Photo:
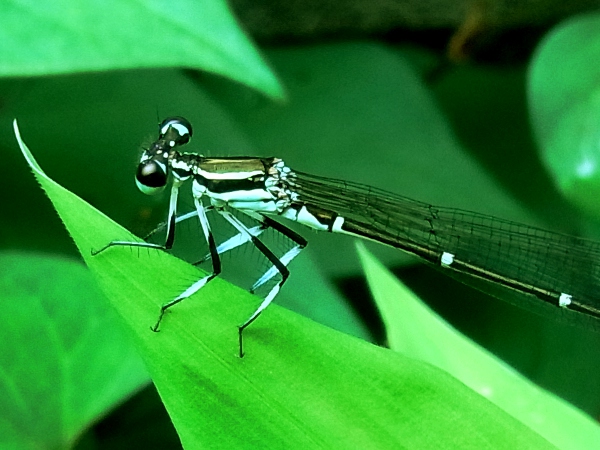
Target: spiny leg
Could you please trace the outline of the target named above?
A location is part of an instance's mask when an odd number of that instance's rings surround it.
[[[217,252],[221,255],[227,252],[243,245],[251,240],[250,235],[246,233],[239,232],[239,233],[230,238],[222,243],[217,247]],[[260,224],[248,229],[249,233],[254,236],[260,236],[267,228],[261,224]],[[210,252],[201,259],[193,263],[194,266],[199,265],[210,259],[211,255],[210,256]]]
[[[138,247],[164,250],[168,250],[172,248],[175,236],[176,213],[178,193],[181,182],[177,180],[174,180],[171,191],[169,210],[167,221],[167,232],[164,245],[145,242],[121,241],[112,241],[97,251],[93,250],[91,252],[91,256],[96,256],[111,247],[118,246]]]
[[[204,207],[199,198],[194,198],[197,214],[199,218],[202,230],[210,251],[212,261],[213,271],[211,274],[207,275],[194,283],[174,299],[167,303],[162,305],[159,317],[156,323],[152,328],[153,331],[157,332],[160,324],[165,313],[168,309],[197,292],[221,272],[221,263],[212,231]]]
[[[147,240],[153,236],[167,227],[168,223],[169,222],[165,221],[159,224],[151,231],[144,236],[144,240]],[[178,224],[192,218],[197,217],[197,212],[194,208],[194,210],[182,215],[176,217],[175,224]],[[209,205],[204,208],[207,213],[209,211],[215,208],[211,205]]]
[[[307,244],[307,241],[300,235],[287,227],[265,215],[251,211],[240,211],[259,223],[260,224],[240,232],[228,240],[218,246],[218,253],[221,255],[227,251],[231,250],[251,241],[251,236],[259,237],[265,231],[270,228],[285,236],[296,244],[294,247],[289,250],[279,259],[286,267],[294,259]],[[255,293],[256,290],[280,273],[276,266],[272,265],[250,288],[250,293]],[[201,264],[210,258],[210,253],[202,259],[193,264],[195,265]]]
[[[241,233],[245,233],[249,236],[252,243],[277,269],[283,278],[273,287],[261,304],[257,309],[243,324],[238,327],[239,347],[239,353],[240,357],[244,357],[243,346],[243,330],[255,321],[264,309],[266,309],[275,297],[289,276],[289,271],[279,258],[261,241],[257,237],[252,235],[246,226],[236,217],[229,212],[224,210],[216,210]]]
[[[257,214],[257,218],[247,213],[252,219],[259,221],[259,224],[235,235],[217,246],[218,255],[222,255],[251,241],[251,236],[258,237],[268,229],[271,228],[290,239],[296,244],[279,259],[286,267],[296,257],[307,244],[307,242],[303,237],[276,221],[268,217]],[[275,266],[271,266],[250,288],[250,292],[253,293],[263,285],[280,273]],[[196,211],[186,214],[177,218],[177,223],[197,215]],[[196,266],[205,262],[211,258],[211,254],[209,252],[201,259],[192,264]],[[205,212],[214,208],[211,206],[207,206]],[[160,228],[156,228],[152,233],[156,232]]]
[[[279,259],[283,265],[287,267],[292,260],[306,247],[307,241],[302,236],[278,222],[266,216],[261,216],[265,227],[269,227],[273,229],[293,241],[296,245],[289,250]],[[256,290],[276,276],[280,272],[274,264],[254,283],[250,290],[251,294],[257,291]]]

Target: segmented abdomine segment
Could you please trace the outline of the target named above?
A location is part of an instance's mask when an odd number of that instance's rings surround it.
[[[193,134],[192,127],[189,121],[182,117],[176,116],[174,117],[167,118],[160,124],[159,131],[159,140],[165,140],[168,145],[172,148],[176,146],[187,144],[190,140]]]

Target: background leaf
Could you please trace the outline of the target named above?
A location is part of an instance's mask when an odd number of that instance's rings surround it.
[[[147,373],[127,334],[86,268],[77,262],[63,258],[3,251],[0,255],[0,292],[4,322],[0,330],[0,340],[3,344],[0,354],[0,406],[4,412],[0,419],[0,445],[4,448],[67,448],[72,446],[85,430],[149,381]]]
[[[600,57],[600,14],[589,14],[572,19],[562,24],[550,33],[539,48],[531,65],[529,77],[529,94],[532,122],[541,150],[541,155],[557,184],[567,197],[589,214],[599,218],[600,212],[597,200],[600,193],[600,184],[598,142],[600,138],[600,67],[596,63]]]
[[[218,0],[174,0],[167,3],[159,0],[131,2],[93,0],[80,4],[67,0],[43,0],[32,3],[25,0],[10,0],[1,3],[0,14],[3,25],[0,29],[0,76],[25,76],[155,67],[178,67],[200,69],[220,74],[260,90],[274,97],[283,97],[282,89],[251,43],[237,25],[225,2]]]

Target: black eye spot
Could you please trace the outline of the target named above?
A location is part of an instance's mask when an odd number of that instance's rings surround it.
[[[136,175],[137,180],[145,185],[149,187],[160,187],[165,185],[167,180],[166,173],[164,168],[165,167],[155,161],[151,161],[142,162],[138,167]]]
[[[167,175],[166,166],[163,165],[153,160],[149,160],[139,164],[136,174],[136,182],[140,190],[145,193],[150,194],[160,191],[167,185]]]

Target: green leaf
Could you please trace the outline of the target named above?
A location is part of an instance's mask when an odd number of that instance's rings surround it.
[[[0,448],[70,448],[83,431],[123,400],[148,382],[148,375],[127,334],[86,268],[80,264],[66,259],[23,253],[2,253],[0,257],[0,294],[3,322],[0,328],[0,340],[3,344],[0,354],[0,409],[4,412],[0,417]]]
[[[390,348],[405,355],[434,365],[446,371],[535,431],[561,449],[574,449],[591,448],[600,441],[600,427],[593,419],[558,397],[540,388],[490,353],[452,328],[424,304],[392,274],[368,252],[361,242],[358,249],[369,284],[385,324]]]
[[[219,0],[145,0],[133,2],[114,0],[94,0],[83,2],[73,2],[69,0],[43,0],[32,3],[21,0],[11,0],[0,3],[0,76],[24,76],[155,67],[178,67],[205,70],[219,74],[261,90],[271,96],[281,98],[284,92],[276,79],[245,35],[237,25],[226,3]]]
[[[114,306],[136,335],[136,343],[185,447],[256,448],[414,448],[529,448],[554,448],[535,433],[439,369],[324,327],[275,305],[269,308],[245,333],[246,357],[238,358],[237,326],[249,315],[261,300],[217,278],[189,299],[172,308],[163,320],[160,333],[153,333],[148,329],[156,320],[159,306],[181,292],[201,275],[194,267],[161,251],[115,247],[93,257],[89,253],[114,239],[127,240],[135,239],[131,234],[47,177],[41,170],[25,145],[18,137],[21,148],[30,165]]]
[[[591,14],[573,18],[558,26],[541,43],[531,64],[529,78],[529,98],[532,124],[545,162],[559,187],[568,198],[596,218],[600,217],[600,210],[597,199],[600,194],[600,159],[598,148],[600,137],[600,67],[598,63],[600,56],[600,14]]]

